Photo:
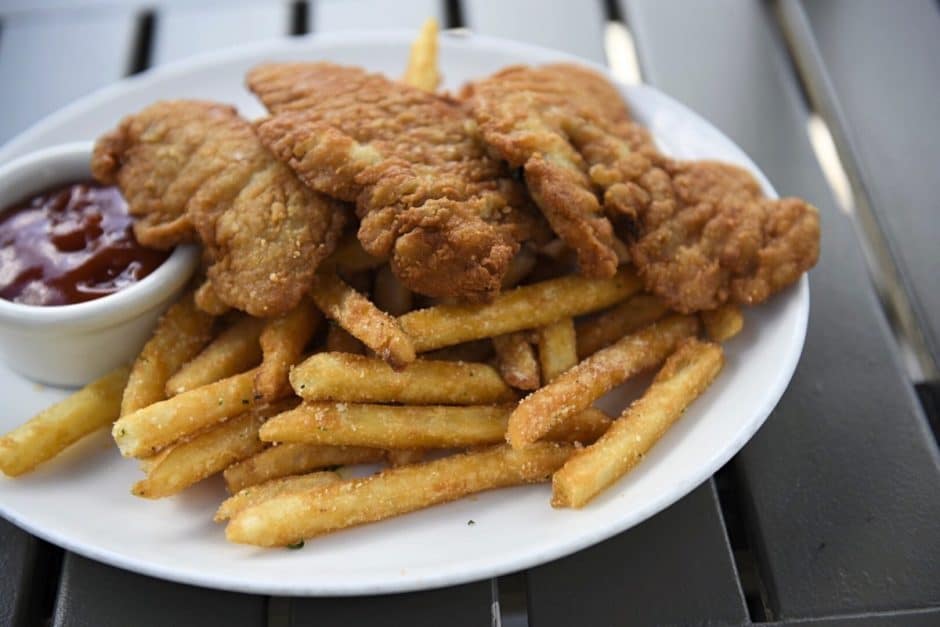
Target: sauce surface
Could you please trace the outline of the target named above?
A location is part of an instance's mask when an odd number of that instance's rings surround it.
[[[145,248],[138,243],[132,231],[133,222],[127,211],[126,203],[117,188],[87,181],[56,187],[0,211],[0,298],[20,303],[45,306],[75,304],[106,296],[139,281],[159,266],[168,257],[169,252]]]

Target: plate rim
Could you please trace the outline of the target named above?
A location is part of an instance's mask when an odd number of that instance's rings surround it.
[[[411,592],[469,583],[536,566],[580,551],[640,524],[687,495],[714,475],[717,470],[741,450],[766,421],[790,383],[805,345],[810,305],[809,277],[805,273],[791,289],[797,301],[791,348],[754,414],[756,418],[731,441],[709,457],[694,479],[675,484],[631,514],[546,548],[519,551],[498,563],[462,563],[461,569],[428,576],[405,576],[368,584],[325,585],[294,581],[288,584],[275,581],[257,582],[225,574],[199,572],[159,565],[106,548],[72,540],[65,536],[33,525],[0,502],[0,516],[33,535],[84,557],[136,573],[195,586],[245,593],[284,596],[351,596]],[[397,30],[358,30],[270,39],[213,51],[180,60],[107,85],[44,117],[0,147],[0,164],[18,155],[44,127],[120,95],[135,84],[142,86],[216,65],[262,55],[267,51],[280,53],[291,48],[301,50],[312,45],[367,43],[410,43],[415,31]],[[617,80],[606,67],[587,59],[546,47],[472,33],[443,31],[441,36],[464,45],[494,49],[515,56],[550,55],[582,64],[600,72],[621,89],[649,90],[680,108],[684,113],[722,136],[745,156],[752,172],[772,195],[776,193],[765,175],[746,152],[712,123],[673,97],[647,84],[627,85]]]

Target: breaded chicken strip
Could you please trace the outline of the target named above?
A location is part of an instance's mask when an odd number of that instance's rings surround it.
[[[310,288],[319,262],[333,250],[344,221],[344,206],[305,187],[290,170],[271,155],[258,140],[250,123],[240,117],[233,107],[202,101],[162,101],[124,119],[117,128],[98,139],[92,161],[93,176],[104,183],[116,183],[126,197],[130,213],[137,217],[135,233],[142,244],[164,249],[199,236],[211,264],[207,272],[216,295],[226,304],[257,316],[276,316],[291,310]]]
[[[509,177],[504,165],[486,154],[471,118],[459,103],[358,69],[323,62],[262,65],[249,73],[247,82],[273,115],[257,126],[259,137],[270,150],[293,168],[303,181],[316,190],[356,204],[360,220],[359,239],[369,254],[389,259],[393,270],[406,287],[428,296],[483,301],[495,294],[520,242],[528,237],[533,221],[523,187]]]
[[[462,90],[490,148],[512,164],[523,166],[530,191],[555,231],[577,252],[582,270],[589,274],[608,275],[616,264],[617,234],[626,241],[629,255],[648,290],[660,295],[674,310],[685,312],[712,309],[726,302],[754,305],[790,284],[817,262],[819,247],[818,211],[803,200],[790,198],[777,201],[766,199],[752,176],[738,167],[710,162],[678,162],[659,153],[646,130],[631,122],[618,92],[600,75],[567,65],[553,65],[534,68],[513,66]]]

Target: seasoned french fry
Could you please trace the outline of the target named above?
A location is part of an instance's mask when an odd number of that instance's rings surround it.
[[[427,92],[434,92],[440,82],[440,74],[438,64],[438,21],[434,18],[428,18],[424,23],[418,36],[412,44],[406,71],[402,82]]]
[[[741,310],[737,305],[727,304],[713,310],[699,312],[707,336],[714,341],[719,342],[727,341],[739,333],[743,327],[743,315]]]
[[[572,318],[565,318],[538,329],[537,336],[538,340],[539,360],[543,383],[547,384],[578,363],[575,329]]]
[[[688,405],[706,389],[717,375],[723,364],[722,350],[718,345],[691,339],[683,344],[667,361],[643,396],[631,405],[601,438],[591,446],[575,453],[553,477],[553,494],[552,505],[556,507],[581,507],[605,488],[632,469],[682,414]]]
[[[230,465],[261,451],[266,445],[258,439],[258,431],[266,418],[279,410],[268,408],[268,411],[250,411],[212,427],[172,446],[147,470],[147,477],[133,485],[132,493],[143,498],[161,498],[175,494],[196,483],[223,470]]]
[[[635,296],[593,319],[582,322],[577,325],[577,339],[578,357],[582,359],[613,343],[628,334],[636,331],[663,317],[668,311],[667,305],[658,297],[651,294],[642,293]]]
[[[242,413],[251,408],[255,401],[252,383],[257,371],[252,370],[182,393],[170,399],[159,402],[123,416],[113,425],[112,434],[124,457],[140,457],[149,456],[179,439]]]
[[[423,354],[422,358],[430,360],[442,361],[485,362],[493,356],[494,352],[494,347],[493,342],[489,339],[482,339],[454,345],[428,352]]]
[[[386,450],[386,456],[390,465],[394,467],[416,464],[422,462],[426,455],[426,449],[416,448],[402,448],[400,449],[390,449]]]
[[[497,366],[502,377],[507,384],[515,388],[523,390],[533,390],[538,388],[540,383],[540,372],[534,349],[529,342],[525,332],[516,332],[494,337],[492,341],[497,357]]]
[[[505,440],[506,427],[514,405],[458,406],[407,406],[322,402],[308,402],[274,417],[263,426],[259,435],[262,440],[270,441],[379,447],[392,449],[427,448],[457,448],[499,443]],[[590,407],[546,435],[546,440],[592,442],[608,429],[611,421],[604,413]]]
[[[383,359],[389,362],[393,367],[400,368],[414,361],[415,352],[412,340],[401,328],[397,320],[381,311],[365,297],[342,281],[336,274],[326,270],[318,273],[316,282],[311,290],[311,297],[321,310]]]
[[[322,471],[307,474],[283,477],[245,488],[227,499],[220,505],[214,517],[214,522],[222,522],[231,518],[243,510],[276,496],[313,490],[342,480],[338,473],[331,471]]]
[[[44,410],[25,423],[0,438],[0,470],[8,476],[15,477],[30,471],[40,464],[54,457],[69,446],[89,434],[111,423],[119,417],[122,392],[128,380],[129,368],[121,367],[107,374],[58,403]]]
[[[515,394],[502,380],[495,369],[485,364],[475,363],[417,360],[402,371],[395,371],[382,360],[344,353],[319,353],[313,355],[290,371],[290,381],[296,393],[306,400],[331,400],[361,402],[395,402],[411,404],[480,404],[514,400]]]
[[[514,287],[527,277],[531,273],[535,266],[537,261],[537,256],[534,250],[529,245],[523,245],[510,262],[509,266],[502,280],[501,285],[502,289],[509,289]]]
[[[226,529],[226,536],[230,541],[265,546],[283,546],[335,530],[384,519],[449,501],[482,491],[544,480],[570,456],[574,446],[552,443],[543,443],[521,451],[502,445],[419,464],[389,469],[372,476],[331,485],[309,492],[279,496],[242,511],[233,518]]]
[[[413,306],[413,295],[399,280],[388,265],[384,265],[376,271],[373,287],[373,297],[375,304],[379,309],[392,316],[399,316],[410,311]]]
[[[382,259],[372,256],[364,250],[355,233],[352,233],[342,238],[333,253],[325,260],[323,267],[333,266],[342,273],[354,273],[378,267],[384,263]]]
[[[230,311],[231,307],[222,301],[214,289],[210,280],[206,278],[195,292],[195,304],[198,309],[213,316],[220,316]]]
[[[325,342],[325,349],[329,352],[342,352],[354,354],[365,354],[365,346],[341,327],[332,321],[330,323]]]
[[[384,460],[384,451],[380,449],[356,447],[344,447],[307,444],[282,444],[265,449],[251,457],[228,467],[223,474],[229,492],[234,494],[248,487],[286,476],[308,473],[312,471],[335,466],[378,462]]]
[[[266,321],[259,339],[262,355],[262,362],[255,380],[255,391],[267,400],[281,397],[290,391],[288,376],[290,367],[299,361],[306,345],[313,336],[323,318],[310,302],[305,300],[287,314]]]
[[[211,339],[214,318],[196,308],[192,294],[188,293],[168,309],[161,318],[152,336],[144,346],[134,363],[121,402],[121,415],[126,414],[166,398],[165,387],[171,376],[196,355]]]
[[[673,351],[680,341],[695,334],[698,329],[697,317],[676,315],[656,323],[634,334],[626,336],[613,345],[594,354],[559,376],[551,383],[523,399],[510,417],[506,440],[515,448],[524,447],[540,439],[556,425],[565,422],[568,418],[590,406],[601,396],[633,375],[660,363]]]
[[[265,323],[262,319],[245,316],[220,333],[218,337],[175,373],[166,383],[166,396],[171,397],[242,372],[259,364],[262,357],[259,338]]]
[[[499,335],[546,325],[563,318],[585,314],[608,307],[627,298],[641,288],[640,282],[632,272],[622,268],[615,277],[607,279],[591,279],[579,276],[569,276],[524,286],[500,294],[489,304],[441,305],[409,313],[399,318],[402,328],[413,338],[416,351],[423,352],[471,340]]]

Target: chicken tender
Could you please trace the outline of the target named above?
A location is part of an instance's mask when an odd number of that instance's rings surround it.
[[[135,233],[142,244],[163,249],[197,238],[203,242],[209,263],[208,275],[216,295],[226,304],[257,316],[278,316],[295,307],[312,284],[317,266],[333,249],[344,221],[345,206],[306,187],[291,171],[272,156],[258,140],[250,123],[240,117],[233,107],[202,101],[162,101],[124,119],[117,129],[98,139],[92,161],[93,176],[104,183],[116,183],[126,197],[130,213],[136,217]]]
[[[777,201],[765,198],[753,176],[738,167],[712,162],[678,162],[659,153],[647,131],[632,121],[617,91],[600,75],[566,65],[536,67],[512,67],[464,88],[463,93],[491,149],[515,166],[523,167],[530,191],[556,233],[577,253],[582,273],[605,276],[615,270],[621,241],[648,290],[661,296],[673,310],[684,312],[713,309],[726,302],[755,305],[792,283],[817,262],[819,247],[819,220],[816,208],[794,197]]]
[[[355,204],[361,221],[358,236],[367,253],[389,259],[393,271],[408,289],[433,297],[453,297],[474,301],[487,300],[499,290],[502,279],[521,242],[529,236],[534,221],[523,186],[511,179],[503,163],[487,155],[471,118],[460,103],[358,69],[325,63],[266,64],[249,72],[247,83],[273,115],[256,127],[262,142],[315,190]]]

